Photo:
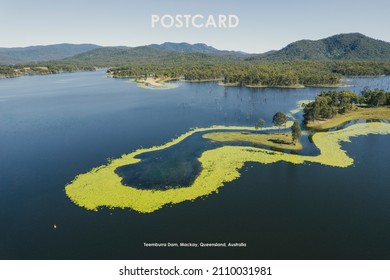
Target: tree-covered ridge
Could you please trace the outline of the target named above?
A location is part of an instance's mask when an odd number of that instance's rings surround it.
[[[270,51],[262,54],[250,55],[240,52],[219,50],[205,44],[171,43],[155,44],[137,47],[105,47],[89,44],[62,44],[43,46],[36,46],[21,48],[0,48],[0,65],[21,64],[44,61],[59,61],[66,58],[63,62],[70,63],[82,63],[102,67],[116,67],[125,66],[134,63],[153,63],[156,58],[158,63],[165,61],[180,61],[197,58],[210,61],[221,60],[274,61],[309,60],[342,60],[365,61],[390,61],[390,43],[373,39],[358,33],[341,34],[315,41],[303,40],[292,43],[278,51]]]
[[[340,82],[342,76],[367,76],[390,75],[390,59],[380,61],[370,60],[367,55],[361,60],[347,59],[313,59],[312,53],[321,53],[325,44],[328,50],[334,53],[343,48],[348,53],[351,48],[356,52],[373,53],[382,54],[386,53],[388,43],[372,39],[360,34],[343,34],[316,41],[301,41],[290,45],[297,45],[301,44],[315,46],[308,49],[302,46],[298,48],[300,53],[304,53],[309,57],[295,56],[280,56],[281,51],[270,52],[256,57],[249,58],[241,53],[220,51],[204,44],[170,43],[129,48],[130,47],[98,47],[65,59],[19,65],[0,66],[0,77],[12,77],[24,75],[66,72],[81,70],[90,70],[96,67],[109,67],[108,75],[115,77],[132,77],[138,79],[143,79],[147,77],[167,79],[183,79],[189,81],[198,81],[217,80],[229,85],[256,87],[291,87],[314,86],[337,86]],[[268,59],[272,57],[276,59]]]
[[[167,51],[148,46],[141,46],[143,47],[129,48],[106,47],[94,50],[63,60],[63,62],[75,64],[85,63],[99,67],[124,67],[136,65],[137,66],[155,66],[160,68],[169,66],[171,68],[191,65],[195,66],[202,63],[219,63],[235,61],[236,62],[244,60],[241,57],[230,55],[211,54],[198,52],[189,52]]]
[[[372,107],[389,106],[390,104],[390,92],[387,92],[382,89],[378,89],[372,90],[367,87],[358,95],[351,91],[325,91],[319,94],[315,99],[315,101],[309,103],[304,106],[304,118],[305,122],[332,118],[339,114],[344,114],[356,108],[356,105]]]
[[[192,44],[187,43],[183,42],[182,43],[164,42],[166,43],[158,44],[152,44],[148,46],[150,47],[165,51],[178,52],[197,53],[214,54],[221,55],[240,56],[242,57],[249,56],[249,54],[242,52],[235,51],[219,50],[211,46],[202,43]]]
[[[15,48],[0,48],[0,65],[25,64],[27,63],[47,61],[58,61],[67,58],[66,61],[86,62],[90,64],[97,64],[105,66],[119,66],[123,61],[127,62],[131,62],[142,59],[151,59],[157,56],[169,56],[170,53],[194,53],[227,56],[245,57],[250,56],[244,52],[220,50],[202,43],[195,44],[183,43],[175,43],[167,42],[162,44],[152,44],[147,46],[131,47],[122,46],[108,47],[104,47],[92,44],[58,44],[43,46],[17,47]]]
[[[293,43],[278,51],[272,51],[262,54],[251,56],[246,55],[240,52],[221,51],[204,44],[170,43],[166,43],[159,45],[152,45],[133,48],[101,48],[77,55],[71,58],[66,59],[66,61],[75,63],[82,62],[100,66],[123,67],[132,64],[177,64],[201,62],[227,62],[236,61],[251,63],[255,64],[259,63],[264,64],[276,62],[281,63],[285,61],[306,61],[342,62],[361,63],[363,68],[367,68],[370,62],[376,63],[390,61],[390,43],[370,38],[358,33],[351,34],[342,34],[316,41],[304,40]],[[335,72],[345,75],[368,75],[357,67],[334,67]],[[378,74],[374,67],[369,70],[374,75]],[[346,66],[345,63],[340,66]],[[387,72],[390,72],[388,67]]]
[[[368,37],[359,33],[352,33],[348,34],[342,34],[336,35],[323,39],[314,41],[312,40],[301,40],[290,44],[281,50],[265,55],[261,55],[255,56],[249,59],[289,60],[390,60],[390,43]]]
[[[79,54],[85,52],[95,49],[100,48],[100,46],[92,44],[54,44],[56,45],[40,46],[21,47],[13,48],[0,48],[0,65],[21,64],[25,63],[45,61],[54,60],[59,60]]]

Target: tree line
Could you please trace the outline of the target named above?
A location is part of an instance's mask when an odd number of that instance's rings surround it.
[[[117,78],[136,78],[153,77],[158,78],[181,79],[192,81],[213,81],[218,80],[227,84],[242,86],[287,87],[302,86],[312,86],[335,85],[339,84],[343,76],[369,76],[390,75],[390,62],[366,61],[310,61],[306,60],[284,61],[267,61],[247,60],[226,56],[213,56],[189,54],[172,54],[161,58],[157,57],[141,59],[133,56],[131,62],[111,60],[108,58],[104,61],[90,61],[76,58],[60,61],[42,62],[33,64],[0,66],[0,77],[14,77],[23,75],[50,74],[65,72],[73,72],[83,70],[93,70],[97,67],[110,67],[106,72],[111,76]]]
[[[305,62],[299,63],[276,63],[258,64],[260,63],[251,64],[247,62],[231,62],[229,63],[191,64],[184,63],[180,65],[134,65],[126,67],[113,68],[108,70],[108,74],[117,78],[134,78],[155,77],[183,79],[190,81],[220,80],[226,84],[233,84],[241,86],[266,86],[266,87],[306,85],[334,85],[339,83],[341,77],[339,74],[324,70],[315,63],[309,63]]]
[[[361,62],[355,61],[297,61],[276,62],[252,61],[239,61],[235,60],[225,62],[217,61],[200,61],[184,60],[180,61],[162,63],[156,62],[152,64],[139,64],[139,63],[121,67],[115,67],[108,70],[108,74],[117,78],[127,78],[156,77],[182,79],[190,81],[220,80],[226,84],[233,84],[241,86],[289,87],[298,85],[309,86],[336,85],[340,83],[342,76],[367,76],[390,75],[390,63],[366,61]]]
[[[315,99],[315,101],[305,104],[303,109],[305,122],[310,121],[331,118],[338,114],[346,113],[352,110],[357,105],[362,105],[371,107],[388,106],[390,105],[390,93],[382,89],[376,89],[372,90],[366,86],[359,95],[351,91],[325,91],[320,93]]]
[[[79,65],[60,63],[40,63],[38,64],[12,65],[6,65],[0,66],[0,78],[12,78],[21,76],[32,75],[37,75],[56,74],[64,72],[90,71],[97,69],[95,67],[88,65]]]
[[[289,116],[284,113],[280,111],[275,113],[272,119],[272,123],[280,128],[287,123]],[[296,120],[295,119],[291,128],[291,134],[292,140],[291,144],[295,145],[297,140],[298,140],[302,133],[300,125],[298,121]],[[264,127],[266,123],[267,122],[263,119],[261,117],[255,125],[256,130]]]

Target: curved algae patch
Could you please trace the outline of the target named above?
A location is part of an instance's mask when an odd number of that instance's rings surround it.
[[[226,146],[203,152],[199,159],[202,167],[202,171],[191,186],[186,188],[174,188],[166,190],[142,190],[122,185],[121,178],[114,172],[117,167],[127,164],[132,164],[140,161],[136,156],[143,153],[164,149],[174,145],[195,133],[213,130],[241,130],[245,129],[254,130],[250,128],[217,126],[208,128],[201,128],[190,131],[161,146],[138,150],[114,160],[107,164],[93,169],[89,172],[78,176],[65,188],[67,196],[76,204],[89,210],[96,210],[100,207],[130,208],[139,212],[150,213],[159,209],[167,204],[174,204],[195,199],[216,192],[224,183],[232,181],[240,176],[239,170],[247,161],[267,164],[284,161],[296,164],[301,164],[305,162],[313,162],[336,167],[347,167],[353,164],[353,160],[341,148],[341,142],[349,142],[351,137],[372,134],[390,134],[390,124],[382,123],[359,123],[338,131],[317,133],[313,136],[313,140],[321,152],[318,156],[305,156],[272,151],[260,148],[235,146]]]

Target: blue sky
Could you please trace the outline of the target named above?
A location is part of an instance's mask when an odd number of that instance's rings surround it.
[[[281,48],[291,42],[302,39],[319,39],[340,33],[359,32],[371,37],[390,42],[390,18],[388,14],[390,10],[390,1],[386,0],[357,1],[329,0],[325,1],[303,0],[290,1],[286,0],[145,0],[99,0],[93,1],[71,0],[62,1],[36,0],[32,1],[0,0],[0,47],[9,47],[52,44],[65,42],[72,43],[93,43],[106,46],[120,45],[135,46],[169,41],[174,42],[205,43],[220,49],[235,50],[258,53]],[[234,29],[194,29],[168,29],[151,27],[151,14],[163,15],[190,14],[214,15],[223,14],[236,14],[240,20],[240,25]]]

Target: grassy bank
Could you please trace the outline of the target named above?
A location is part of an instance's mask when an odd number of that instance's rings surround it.
[[[368,119],[377,119],[390,120],[390,107],[375,107],[371,108],[367,107],[357,107],[356,109],[347,113],[343,114],[339,114],[334,117],[330,119],[321,120],[309,121],[306,126],[310,128],[321,129],[327,129],[331,128],[336,127],[345,123],[353,120]]]
[[[282,133],[264,134],[260,134],[237,132],[215,132],[213,133],[207,133],[202,137],[211,140],[221,142],[246,142],[260,145],[264,145],[275,148],[293,150],[302,150],[302,145],[298,140],[294,145],[292,142],[292,138],[291,133]]]

